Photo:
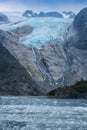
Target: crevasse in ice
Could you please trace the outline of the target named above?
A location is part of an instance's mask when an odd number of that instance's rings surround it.
[[[7,13],[9,20],[10,18],[11,23],[3,25],[0,25],[0,28],[6,30],[12,30],[17,28],[18,27],[25,25],[29,25],[33,27],[33,32],[30,34],[26,36],[22,37],[19,39],[19,43],[27,46],[40,46],[44,45],[44,44],[56,39],[59,43],[63,43],[65,39],[66,32],[68,27],[72,21],[72,19],[56,18],[30,18],[28,19],[21,16],[23,15],[19,14],[21,13],[17,14],[17,18],[15,12],[13,15],[12,13],[10,14]]]
[[[42,45],[49,42],[50,41],[57,39],[58,41],[62,43],[65,39],[65,36],[68,25],[69,27],[70,21],[71,20],[52,18],[33,18],[28,21],[29,23],[29,25],[33,26],[34,29],[32,33],[31,34],[20,38],[19,42],[25,45],[36,45],[34,46]]]

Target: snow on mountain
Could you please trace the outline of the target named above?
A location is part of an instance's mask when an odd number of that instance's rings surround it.
[[[28,18],[33,17],[49,17],[62,18],[74,18],[75,17],[75,13],[74,13],[71,11],[65,11],[61,13],[56,11],[54,12],[44,12],[42,11],[39,13],[38,14],[33,12],[32,10],[26,10],[23,14],[23,16]]]
[[[61,13],[54,11],[56,12],[45,12],[41,11],[39,14],[35,13],[31,10],[26,10],[23,14],[23,16],[28,18],[33,17],[52,17],[59,18],[63,18],[63,15]]]
[[[74,13],[71,11],[67,12],[66,11],[62,12],[63,17],[66,18],[74,18],[76,16],[75,13]]]
[[[33,32],[30,34],[26,36],[22,37],[19,39],[19,43],[27,46],[33,45],[34,46],[40,46],[44,45],[44,44],[57,39],[60,43],[64,42],[65,38],[66,31],[69,25],[72,21],[72,19],[56,18],[57,19],[53,18],[47,17],[31,18],[28,18],[30,19],[23,17],[21,14],[23,13],[19,13],[16,12],[12,13],[6,13],[6,14],[11,22],[7,24],[4,24],[0,25],[0,29],[9,31],[12,30],[17,29],[15,28],[20,27],[24,25],[31,25],[29,26],[33,27]]]

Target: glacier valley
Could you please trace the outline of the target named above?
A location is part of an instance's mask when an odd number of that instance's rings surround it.
[[[85,22],[86,20],[87,22],[86,13],[87,9],[83,9],[75,18],[66,18],[40,17],[23,17],[23,13],[17,12],[11,13],[13,12],[3,12],[8,18],[8,19],[4,24],[0,24],[0,39],[2,44],[18,61],[26,70],[32,79],[38,84],[36,88],[37,88],[40,93],[38,94],[45,94],[49,92],[51,90],[55,89],[59,87],[68,86],[75,84],[77,81],[81,81],[81,79],[86,80],[87,80],[87,41],[87,37],[86,33],[87,28]],[[79,21],[80,18],[83,21]]]
[[[18,27],[24,26],[25,25],[29,25],[34,28],[33,29],[32,33],[26,36],[21,37],[20,36],[19,43],[27,46],[32,46],[39,47],[45,44],[50,42],[51,41],[56,40],[60,43],[63,43],[66,39],[66,37],[67,29],[73,20],[73,19],[57,18],[42,18],[44,17],[40,18],[26,18],[22,17],[21,13],[16,13],[16,12],[14,13],[6,13],[7,17],[8,16],[10,23],[6,24],[4,24],[0,25],[0,29],[7,31],[13,30],[17,28]]]

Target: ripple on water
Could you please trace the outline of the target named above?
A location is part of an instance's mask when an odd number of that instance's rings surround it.
[[[39,98],[17,97],[6,97],[8,98],[1,97],[0,100],[0,130],[87,130],[87,100],[67,100],[53,99]],[[24,104],[25,102],[25,106]]]

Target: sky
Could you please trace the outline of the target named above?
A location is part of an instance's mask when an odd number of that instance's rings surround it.
[[[58,12],[67,11],[72,11],[76,13],[77,13],[83,8],[87,7],[87,0],[0,0],[0,12],[6,11],[10,12],[8,11],[25,11],[26,9],[28,10],[32,10],[36,12],[45,11],[45,12],[50,11],[60,11]]]

